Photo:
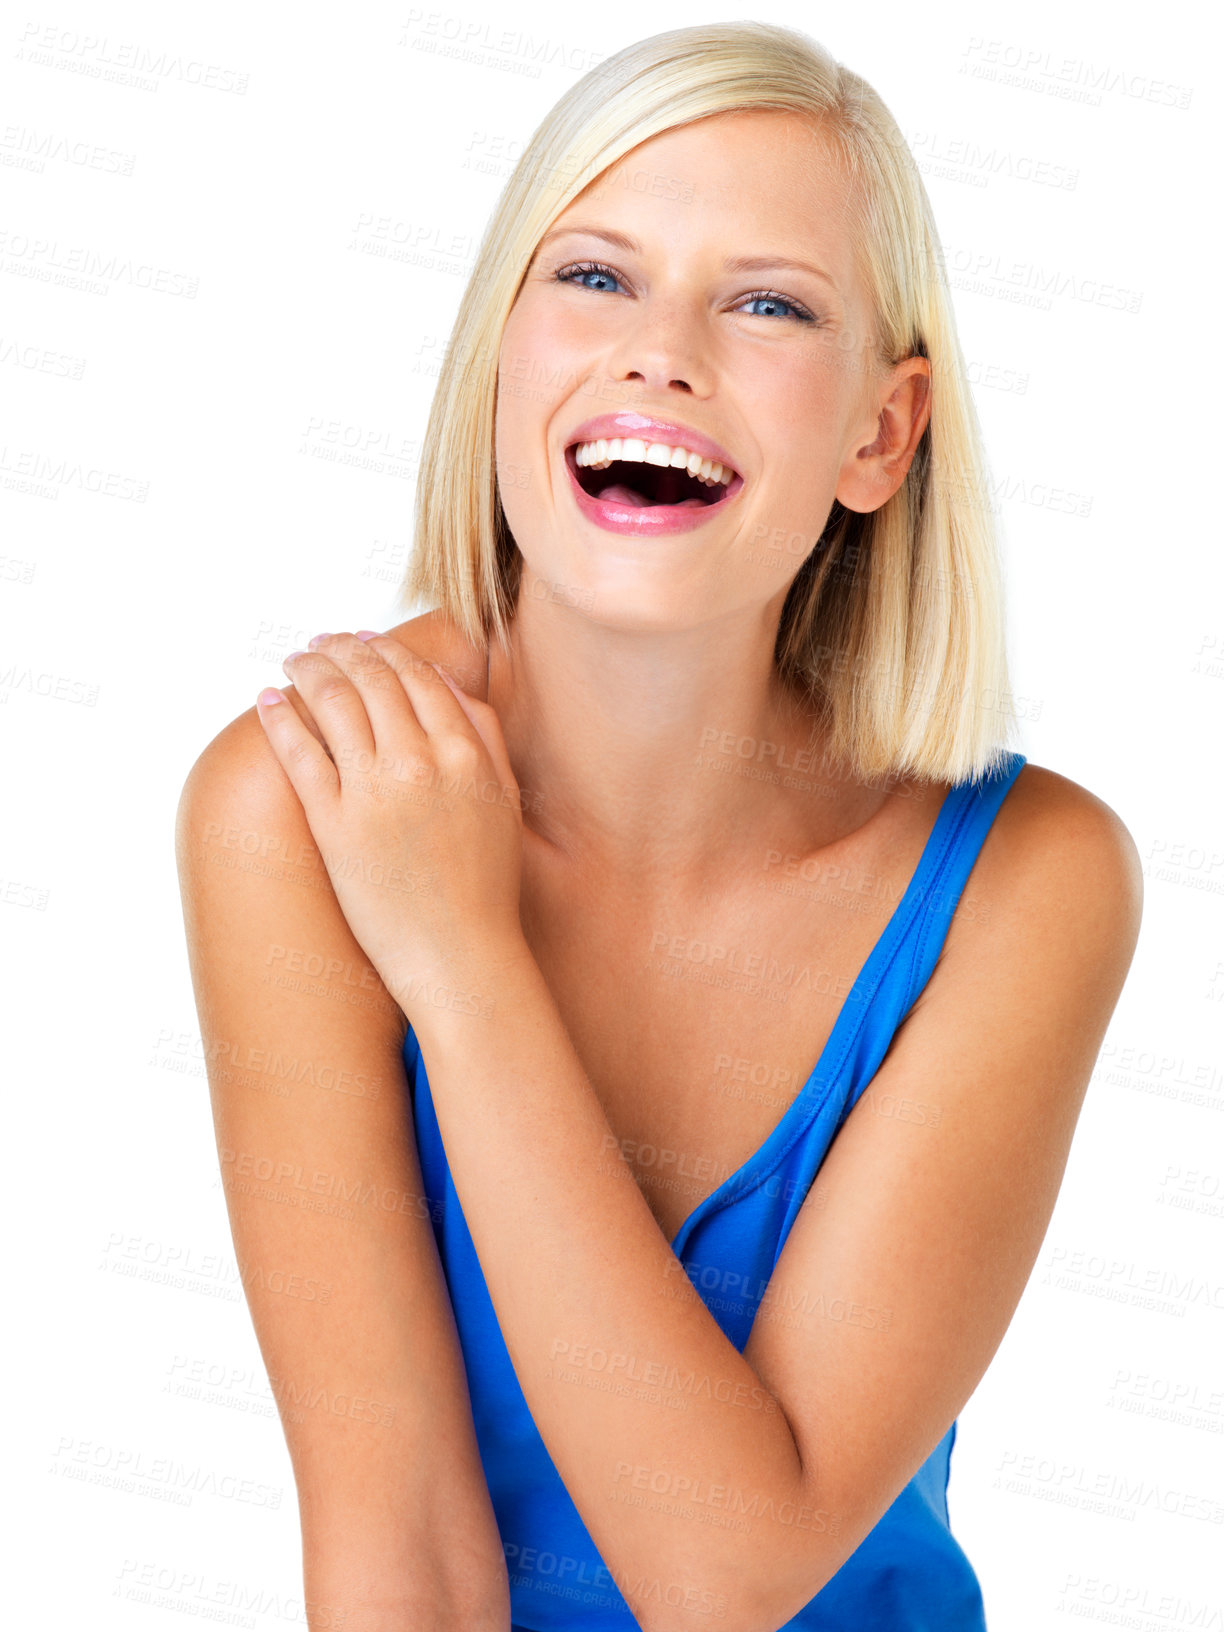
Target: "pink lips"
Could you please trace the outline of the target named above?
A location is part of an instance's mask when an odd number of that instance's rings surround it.
[[[631,536],[648,537],[685,533],[703,524],[731,504],[745,483],[737,471],[719,501],[697,507],[657,506],[636,507],[592,497],[580,485],[574,451],[577,443],[606,439],[636,437],[646,441],[680,445],[733,469],[733,461],[717,443],[693,430],[670,421],[626,410],[588,419],[572,432],[564,456],[578,507],[587,518],[606,530]]]

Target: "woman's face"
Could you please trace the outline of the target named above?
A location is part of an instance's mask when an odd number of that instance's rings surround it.
[[[524,592],[582,608],[597,621],[635,628],[688,626],[780,599],[821,534],[835,496],[851,510],[874,510],[899,486],[926,415],[922,360],[883,373],[875,361],[869,302],[855,275],[847,187],[812,127],[786,112],[755,111],[711,117],[648,140],[603,174],[569,205],[542,240],[505,326],[499,360],[496,445],[500,498],[525,564]],[[621,439],[621,460],[603,469],[577,464],[575,443],[597,444]],[[729,483],[707,485],[689,473],[720,474],[695,459],[721,449],[734,473]]]

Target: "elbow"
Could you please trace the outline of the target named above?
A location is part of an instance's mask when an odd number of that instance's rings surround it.
[[[801,1531],[792,1538],[793,1544],[782,1557],[764,1547],[758,1526],[753,1527],[757,1534],[738,1537],[744,1544],[736,1559],[726,1558],[717,1572],[692,1585],[693,1569],[677,1568],[669,1572],[672,1582],[683,1583],[651,1595],[650,1601],[629,1604],[644,1632],[697,1632],[714,1624],[721,1632],[778,1632],[815,1598],[848,1557],[834,1529],[821,1532]]]
[[[697,1590],[691,1594],[686,1605],[679,1600],[673,1605],[656,1608],[647,1613],[634,1611],[638,1625],[646,1632],[699,1632],[712,1624],[722,1632],[780,1632],[816,1595],[824,1583],[824,1578],[799,1592],[779,1594],[776,1586],[768,1590],[762,1583],[759,1592],[750,1596],[740,1582],[733,1591]]]
[[[715,1612],[720,1632],[778,1632],[815,1599],[842,1561],[822,1569],[821,1556],[808,1555],[787,1571],[780,1571],[769,1580],[761,1579],[758,1568],[748,1591],[743,1582],[737,1583],[735,1590],[722,1595],[726,1613]],[[691,1614],[680,1618],[672,1617],[660,1632],[694,1632],[695,1617]]]
[[[774,1593],[767,1593],[761,1577],[761,1561],[742,1551],[735,1557],[732,1548],[716,1569],[692,1558],[668,1559],[660,1580],[652,1571],[634,1572],[634,1587],[628,1590],[623,1580],[619,1583],[636,1625],[644,1632],[698,1632],[713,1625],[720,1632],[778,1632],[787,1617],[774,1619]]]
[[[864,1537],[863,1514],[838,1502],[842,1492],[816,1485],[811,1473],[799,1466],[792,1482],[768,1498],[763,1494],[725,1511],[726,1528],[708,1522],[686,1537],[681,1548],[656,1553],[649,1570],[643,1558],[630,1574],[639,1587],[628,1602],[643,1632],[697,1632],[714,1624],[721,1632],[779,1632],[823,1590]],[[651,1575],[665,1575],[667,1584],[650,1582]]]

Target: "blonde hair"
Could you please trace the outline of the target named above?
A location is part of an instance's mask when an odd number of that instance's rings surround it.
[[[425,600],[461,629],[471,643],[506,642],[523,564],[498,499],[494,449],[498,359],[504,325],[543,234],[582,189],[630,150],[664,131],[711,115],[751,109],[788,110],[816,122],[853,182],[857,260],[873,304],[878,367],[923,355],[931,366],[931,414],[907,476],[894,496],[873,513],[850,512],[834,500],[827,522],[789,587],[780,618],[774,662],[789,686],[810,699],[829,734],[829,749],[863,779],[911,776],[957,782],[995,770],[1005,756],[1011,727],[1002,580],[979,427],[961,353],[934,219],[919,172],[895,121],[876,92],[804,34],[783,26],[743,21],[679,28],[638,41],[598,64],[563,95],[535,131],[490,219],[448,343],[427,426],[416,490],[414,541],[400,602]]]

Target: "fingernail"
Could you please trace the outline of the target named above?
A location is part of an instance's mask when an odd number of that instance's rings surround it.
[[[364,642],[377,637],[378,632],[371,630],[360,630],[355,631],[356,637]]]
[[[320,642],[330,637],[328,632],[324,632],[313,637],[308,644],[311,649],[315,648]]]
[[[259,693],[257,701],[260,705],[267,706],[281,703],[285,700],[280,692],[274,688],[266,688]]]
[[[284,664],[294,659],[304,655],[309,655],[304,651],[299,649],[291,652],[282,660]]]

